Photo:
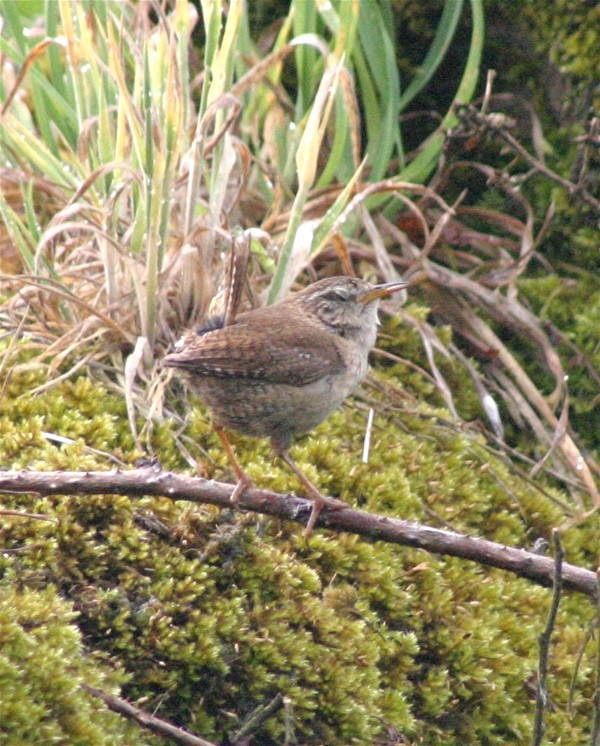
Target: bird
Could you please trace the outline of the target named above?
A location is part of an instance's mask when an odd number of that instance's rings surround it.
[[[251,481],[239,464],[226,435],[226,430],[233,430],[247,436],[269,439],[274,453],[284,461],[301,482],[312,501],[312,510],[304,533],[309,537],[322,510],[347,507],[345,503],[323,495],[288,455],[294,436],[308,433],[327,417],[348,397],[367,374],[369,352],[376,340],[379,303],[381,299],[407,287],[409,283],[402,281],[373,285],[355,277],[337,276],[320,280],[272,305],[240,313],[226,326],[222,316],[213,318],[191,334],[184,335],[164,359],[164,365],[182,372],[188,385],[211,410],[215,430],[223,444],[238,480],[230,498],[237,503]]]

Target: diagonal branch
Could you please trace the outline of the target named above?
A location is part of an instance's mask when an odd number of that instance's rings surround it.
[[[324,510],[319,517],[318,527],[357,534],[366,538],[419,548],[435,554],[456,556],[488,566],[506,570],[545,586],[553,585],[555,571],[553,559],[520,549],[506,546],[487,540],[355,509],[350,507],[336,510]],[[129,471],[79,472],[0,471],[0,493],[75,494],[120,494],[128,496],[162,496],[170,499],[212,504],[224,508],[232,508],[231,497],[232,485],[215,481],[189,477],[163,471],[158,467],[152,466]],[[305,524],[311,512],[312,502],[298,497],[249,487],[237,505],[242,509]],[[563,588],[578,591],[596,599],[598,592],[596,573],[565,562],[562,566]]]
[[[126,700],[84,683],[82,687],[91,695],[102,700],[109,709],[135,722],[139,725],[165,738],[185,746],[218,746],[212,742],[208,741],[153,715],[146,711],[134,706]]]

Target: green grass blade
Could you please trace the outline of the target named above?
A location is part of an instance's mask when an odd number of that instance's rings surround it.
[[[296,119],[300,121],[309,108],[323,70],[323,63],[318,53],[308,45],[299,45],[294,52],[296,66],[297,84]],[[318,19],[316,4],[305,0],[293,0],[291,7],[293,33],[295,37],[309,33],[318,33],[317,23]]]
[[[389,29],[377,3],[363,3],[361,7],[361,18],[359,24],[360,49],[357,48],[354,56],[365,101],[367,133],[367,150],[370,166],[370,179],[376,181],[384,176],[395,149],[401,154],[401,144],[398,117],[399,109],[400,85],[393,44],[389,34]]]
[[[427,84],[442,63],[455,32],[464,6],[464,0],[446,0],[434,39],[422,64],[418,67],[418,71],[407,88],[400,97],[399,104],[399,111],[403,111],[407,106]]]
[[[457,124],[458,120],[455,113],[456,104],[470,102],[476,90],[483,49],[484,35],[484,13],[482,0],[471,0],[472,18],[472,31],[469,51],[464,72],[452,105],[446,114],[440,126],[428,140],[427,144],[414,160],[403,169],[398,176],[400,180],[423,184],[436,167],[445,137],[445,131]]]

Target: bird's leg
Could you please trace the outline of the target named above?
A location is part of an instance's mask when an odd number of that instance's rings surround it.
[[[298,467],[289,455],[287,451],[276,449],[277,453],[298,478],[306,490],[313,503],[312,510],[305,531],[305,537],[308,538],[311,534],[319,516],[324,507],[334,510],[338,510],[348,507],[345,502],[323,495]]]
[[[216,433],[221,441],[229,461],[234,471],[238,481],[230,497],[230,501],[234,503],[238,503],[246,488],[252,485],[252,482],[239,463],[237,459],[224,429],[221,425],[214,421],[212,422]]]

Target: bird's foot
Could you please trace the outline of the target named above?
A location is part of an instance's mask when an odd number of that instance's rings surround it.
[[[238,481],[230,497],[230,502],[235,504],[239,503],[245,491],[248,487],[252,486],[252,481],[244,472],[238,477]]]
[[[311,493],[312,504],[312,508],[306,528],[305,527],[304,537],[309,538],[313,531],[315,525],[321,513],[324,509],[329,510],[339,510],[350,507],[347,504],[340,500],[322,495],[322,494],[316,491],[317,492]]]

